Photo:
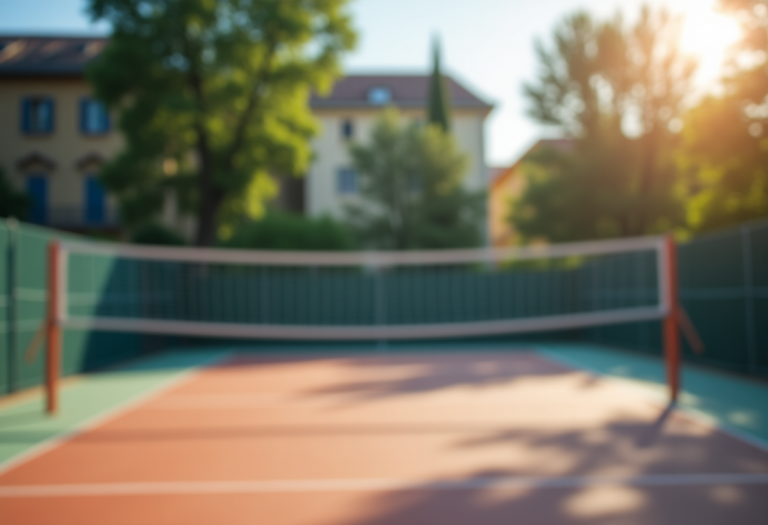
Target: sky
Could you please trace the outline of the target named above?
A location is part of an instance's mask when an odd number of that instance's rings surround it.
[[[543,128],[526,116],[526,102],[522,95],[522,83],[535,79],[536,72],[535,38],[549,43],[552,30],[563,17],[579,9],[585,9],[600,17],[609,17],[619,9],[630,19],[638,13],[644,0],[352,0],[350,6],[354,24],[360,35],[358,47],[343,60],[348,73],[429,73],[431,57],[431,42],[436,35],[440,38],[445,73],[454,77],[480,97],[495,105],[486,123],[486,162],[492,166],[510,165],[540,137],[557,137],[556,130]],[[84,12],[85,0],[0,0],[0,33],[38,34],[42,33],[103,35],[109,32],[107,24],[92,24]],[[651,5],[664,5],[685,17],[684,48],[702,60],[698,81],[699,89],[704,91],[714,84],[724,49],[737,35],[731,21],[713,10],[714,0],[654,0]]]

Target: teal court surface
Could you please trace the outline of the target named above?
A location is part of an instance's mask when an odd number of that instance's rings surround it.
[[[185,524],[206,523],[333,524],[574,523],[579,524],[714,523],[765,524],[768,504],[768,383],[697,367],[684,367],[681,397],[675,409],[667,407],[663,363],[656,358],[593,345],[562,343],[424,350],[249,352],[241,348],[168,351],[83,377],[61,387],[61,412],[51,419],[43,414],[42,397],[26,396],[0,404],[0,516],[5,524]]]

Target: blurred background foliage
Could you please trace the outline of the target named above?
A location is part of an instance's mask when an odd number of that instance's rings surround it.
[[[140,225],[135,229],[130,241],[136,244],[154,245],[177,246],[183,246],[187,244],[184,238],[178,233],[168,227],[158,222],[151,222]]]
[[[159,215],[169,190],[178,197],[180,210],[197,216],[196,245],[213,245],[220,227],[261,211],[259,204],[276,192],[270,173],[298,175],[305,172],[311,158],[309,140],[317,131],[317,125],[308,108],[310,90],[326,91],[340,71],[339,55],[354,46],[356,38],[343,0],[90,0],[88,8],[93,20],[107,20],[113,28],[107,49],[89,66],[87,75],[98,97],[119,112],[119,125],[127,144],[124,150],[104,168],[101,179],[108,190],[119,197],[122,221],[130,228]]]
[[[742,37],[733,50],[724,72],[722,93],[708,96],[686,115],[682,135],[683,143],[678,155],[678,164],[684,179],[684,197],[687,225],[695,230],[707,230],[768,216],[768,3],[756,0],[721,0],[721,8],[737,18],[742,30]]]
[[[730,59],[723,72],[722,89],[701,99],[694,96],[695,61],[679,51],[681,20],[663,9],[644,7],[631,24],[620,14],[602,21],[583,11],[565,17],[547,42],[536,42],[539,70],[536,79],[523,86],[531,118],[574,140],[571,149],[543,148],[529,156],[524,164],[525,190],[511,205],[509,219],[525,241],[537,239],[560,241],[647,234],[675,230],[683,234],[721,227],[768,216],[768,61],[768,6],[761,0],[721,0],[720,9],[734,15],[742,27],[744,37],[730,51]]]
[[[26,193],[17,189],[11,183],[7,177],[4,169],[0,166],[0,217],[5,218],[13,217],[18,218],[25,218],[31,207],[30,199]]]
[[[467,156],[460,151],[454,138],[439,122],[417,123],[404,123],[397,109],[386,109],[375,124],[368,143],[353,144],[349,151],[359,177],[361,201],[348,204],[346,211],[346,221],[354,231],[360,245],[370,248],[403,250],[410,249],[432,249],[477,246],[481,244],[485,194],[469,192],[463,185],[467,167]]]
[[[539,148],[523,162],[524,191],[510,204],[509,218],[523,243],[543,238],[551,242],[638,235],[674,231],[683,236],[768,216],[768,8],[765,0],[719,0],[719,8],[739,22],[743,36],[731,49],[719,87],[703,96],[695,83],[696,61],[681,51],[682,20],[663,8],[646,6],[637,13],[620,13],[603,19],[581,10],[564,17],[550,36],[535,43],[539,72],[522,88],[531,118],[571,141],[568,148]],[[325,92],[340,73],[340,55],[354,47],[356,39],[345,0],[89,0],[90,16],[110,22],[114,30],[105,52],[89,67],[88,76],[99,98],[118,110],[127,148],[104,168],[101,181],[119,199],[123,223],[134,230],[156,224],[169,195],[173,195],[179,212],[197,217],[196,245],[214,245],[218,238],[241,239],[246,229],[258,230],[259,218],[279,190],[274,177],[305,174],[312,158],[310,139],[320,130],[307,105],[311,90]],[[384,112],[367,144],[354,144],[350,153],[359,175],[361,201],[345,209],[348,227],[358,245],[371,248],[405,249],[477,246],[483,243],[484,196],[461,188],[467,161],[450,134],[450,109],[439,66],[439,50],[436,43],[426,125],[404,125],[395,111]],[[284,231],[312,230],[312,220],[299,227],[292,217],[267,214],[263,228]]]

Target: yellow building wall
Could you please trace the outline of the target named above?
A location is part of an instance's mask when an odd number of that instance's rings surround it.
[[[0,80],[0,164],[13,184],[20,189],[25,189],[25,177],[32,173],[49,176],[49,209],[83,210],[85,195],[85,176],[96,171],[94,165],[82,170],[77,167],[78,162],[90,154],[95,153],[108,160],[122,148],[122,138],[116,130],[116,123],[113,116],[110,130],[106,135],[90,136],[80,132],[80,100],[90,96],[89,85],[82,79],[4,79]],[[46,96],[54,99],[54,131],[45,135],[26,135],[21,128],[22,99],[31,96]],[[55,162],[55,169],[48,172],[32,165],[26,170],[18,168],[18,162],[35,152]],[[108,198],[107,207],[113,207],[114,203]]]

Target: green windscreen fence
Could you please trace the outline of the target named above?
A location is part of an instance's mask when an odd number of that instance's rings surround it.
[[[679,269],[680,295],[683,305],[701,336],[706,347],[704,354],[696,355],[686,346],[686,360],[757,375],[768,375],[768,223],[762,222],[720,232],[699,236],[679,246]],[[656,354],[661,352],[661,328],[659,322],[645,322],[601,327],[588,331],[588,337],[593,341],[626,347]]]
[[[170,257],[147,260],[126,254],[78,253],[76,246],[68,257],[66,315],[74,319],[104,321],[119,319],[158,323],[164,321],[286,327],[285,338],[291,339],[295,327],[372,327],[433,325],[438,335],[441,326],[492,321],[518,320],[653,308],[659,303],[655,252],[645,247],[629,253],[594,254],[580,257],[541,258],[521,264],[485,263],[394,265],[385,268],[360,265],[315,265],[247,263],[183,261]]]
[[[0,220],[0,346],[0,395],[17,390],[41,384],[43,380],[44,350],[42,345],[38,346],[34,360],[28,361],[25,357],[44,320],[47,301],[47,245],[53,239],[79,239],[79,237],[11,221]],[[141,336],[137,334],[107,333],[74,329],[65,331],[62,373],[68,375],[111,364],[138,354],[142,348]]]
[[[69,271],[72,287],[68,313],[72,316],[201,322],[224,322],[245,325],[361,325],[440,323],[448,327],[458,323],[581,313],[608,308],[644,307],[656,303],[652,258],[646,253],[543,264],[535,261],[509,266],[480,264],[407,267],[373,271],[369,268],[292,268],[281,265],[236,265],[222,266],[168,262],[148,262],[108,256],[72,256]],[[755,375],[768,375],[768,223],[760,223],[696,238],[679,246],[679,265],[682,302],[707,347],[700,357],[686,350],[686,360]],[[43,348],[30,363],[23,357],[43,321],[46,308],[47,244],[55,238],[78,242],[85,238],[22,224],[14,226],[0,220],[0,394],[40,384],[43,379]],[[65,376],[139,356],[151,339],[138,332],[103,331],[72,327],[65,330],[63,370]],[[648,320],[581,330],[584,339],[660,355],[662,349],[660,323]],[[553,332],[538,332],[538,338]]]

